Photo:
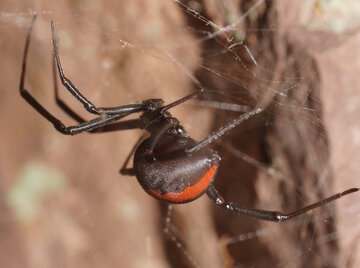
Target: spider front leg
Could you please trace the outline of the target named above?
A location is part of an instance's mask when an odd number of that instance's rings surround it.
[[[129,114],[145,110],[145,104],[135,104],[106,108],[101,108],[98,112],[99,116],[97,118],[87,121],[85,121],[80,117],[73,114],[71,116],[76,120],[81,122],[76,125],[67,127],[58,119],[45,109],[24,87],[26,71],[27,59],[31,38],[32,30],[37,16],[35,15],[32,20],[30,28],[26,38],[22,66],[19,89],[21,95],[33,108],[54,125],[57,130],[63,134],[68,135],[74,135],[86,131],[90,131],[108,126],[110,131],[134,128],[134,124],[124,127],[110,124]],[[69,107],[62,102],[58,97],[56,92],[56,100],[61,103],[62,109],[70,115]],[[59,71],[62,71],[56,46],[55,40],[53,39],[55,48],[55,58],[58,65]],[[54,39],[54,31],[53,33],[53,37]]]
[[[185,151],[190,154],[194,152],[198,151],[207,146],[224,135],[243,122],[247,120],[251,117],[256,115],[262,112],[264,110],[261,108],[255,108],[243,114],[242,114],[227,124],[221,127],[217,130],[201,141],[199,142],[194,146],[186,149]]]
[[[57,78],[56,73],[56,67],[55,58],[53,58],[53,71],[54,91],[54,95],[56,104],[69,116],[73,119],[78,123],[83,123],[87,121],[84,119],[78,114],[60,98],[58,90]],[[137,119],[132,119],[134,120],[129,120],[107,124],[99,128],[97,128],[93,130],[87,131],[90,133],[101,133],[117,131],[122,130],[137,129],[139,124],[139,120]]]
[[[340,193],[334,195],[330,197],[295,211],[290,213],[284,213],[277,211],[271,211],[249,208],[237,205],[231,202],[226,202],[219,194],[212,184],[207,190],[207,194],[212,201],[218,206],[226,211],[247,216],[257,218],[263,220],[277,222],[283,222],[307,212],[321,206],[340,198],[345,195],[353,193],[360,190],[357,188],[352,188]]]
[[[24,51],[20,81],[19,90],[22,97],[37,111],[44,117],[53,124],[56,129],[60,132],[67,135],[72,135],[91,130],[98,128],[117,120],[124,116],[123,115],[107,116],[100,116],[94,119],[89,121],[85,121],[75,126],[66,127],[60,120],[55,117],[44,108],[24,87],[24,83],[25,79],[27,58],[29,47],[31,39],[31,35],[34,23],[36,19],[36,14],[32,20],[30,28],[26,38],[26,41]]]
[[[56,104],[69,116],[77,122],[80,123],[81,123],[87,120],[85,120],[61,99],[59,95],[57,79],[56,72],[56,65],[55,58],[53,58],[52,63],[53,82],[54,84],[54,95]]]
[[[37,111],[44,117],[53,124],[56,129],[60,132],[66,135],[74,135],[80,133],[84,131],[88,131],[93,130],[97,128],[102,127],[125,116],[123,115],[117,115],[107,116],[102,115],[92,120],[82,122],[74,126],[66,127],[60,120],[55,117],[44,108],[24,87],[24,83],[25,79],[27,58],[29,47],[31,39],[31,35],[32,29],[36,18],[36,14],[32,20],[30,29],[27,35],[25,45],[23,58],[21,75],[19,88],[21,96]]]
[[[133,104],[125,105],[110,107],[97,107],[87,99],[65,75],[62,67],[57,45],[55,31],[55,27],[53,21],[51,21],[51,26],[52,40],[55,60],[61,82],[65,87],[78,101],[82,103],[87,111],[93,114],[98,114],[96,115],[105,114],[110,115],[117,114],[115,115],[122,114],[127,115],[133,113],[140,112],[144,110],[144,104]],[[33,21],[32,25],[35,22]]]

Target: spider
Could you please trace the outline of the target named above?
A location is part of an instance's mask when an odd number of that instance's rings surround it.
[[[56,40],[54,25],[51,21],[51,29],[55,63],[63,86],[81,103],[89,113],[96,115],[94,119],[86,121],[78,115],[58,97],[56,86],[55,89],[55,99],[60,108],[79,123],[72,126],[66,126],[42,106],[24,87],[27,56],[31,38],[32,29],[36,19],[36,14],[32,20],[26,39],[19,87],[21,96],[41,115],[53,124],[56,130],[65,135],[74,135],[84,132],[102,132],[117,131],[129,129],[144,129],[151,135],[147,138],[139,140],[131,151],[120,170],[120,174],[135,176],[142,187],[148,194],[157,199],[172,204],[186,203],[197,199],[205,193],[217,206],[226,211],[267,221],[282,222],[300,215],[308,211],[340,198],[345,195],[356,192],[360,188],[352,188],[290,213],[284,213],[277,211],[270,211],[244,207],[224,200],[214,187],[213,182],[221,159],[216,151],[210,148],[210,144],[249,118],[262,112],[263,108],[255,108],[239,116],[214,132],[200,142],[193,140],[186,132],[177,119],[170,114],[168,110],[189,100],[198,97],[204,90],[202,89],[165,106],[163,99],[147,99],[141,103],[107,107],[97,107],[87,99],[65,75],[62,68]],[[138,119],[117,122],[121,119],[133,113],[141,113]],[[127,168],[127,164],[134,153],[133,168]],[[54,66],[54,76],[56,71]]]

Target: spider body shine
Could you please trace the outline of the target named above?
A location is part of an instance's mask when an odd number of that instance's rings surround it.
[[[207,147],[200,150],[190,155],[185,153],[185,149],[197,145],[194,140],[181,134],[174,134],[170,132],[164,135],[149,155],[149,151],[152,143],[151,137],[143,141],[135,151],[134,160],[134,169],[136,178],[145,191],[157,199],[166,201],[170,203],[186,203],[198,198],[204,193],[213,181],[220,159],[217,152]]]

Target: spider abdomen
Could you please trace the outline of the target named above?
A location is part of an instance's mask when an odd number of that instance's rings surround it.
[[[147,193],[157,199],[172,203],[186,203],[198,198],[204,193],[213,180],[218,166],[218,162],[219,158],[216,152],[208,148],[205,148],[191,154],[187,154],[184,149],[197,143],[190,138],[176,135],[165,135],[158,143],[152,154],[148,153],[151,137],[140,144],[135,153],[134,160],[134,167],[137,180]]]

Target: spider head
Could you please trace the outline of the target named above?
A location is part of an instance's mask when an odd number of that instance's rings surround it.
[[[145,106],[145,111],[148,112],[153,111],[163,106],[164,102],[162,99],[146,99],[148,100],[144,100],[143,103]]]
[[[143,101],[144,109],[143,113],[140,117],[141,123],[141,128],[148,129],[150,126],[164,118],[163,114],[161,112],[161,107],[163,107],[164,101],[161,99],[148,99]]]

